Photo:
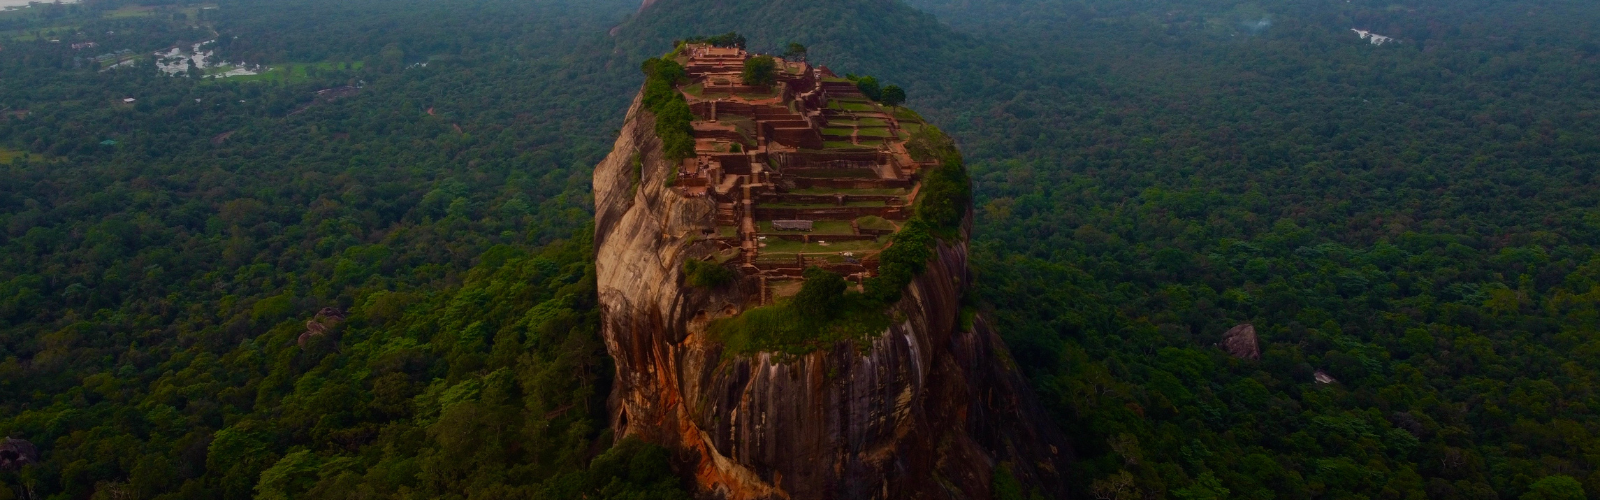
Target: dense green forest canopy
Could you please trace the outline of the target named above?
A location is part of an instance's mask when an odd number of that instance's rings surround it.
[[[276,1],[189,6],[99,2],[0,13],[0,431],[39,445],[40,463],[0,475],[0,496],[194,498],[407,496],[672,498],[681,495],[660,451],[631,442],[605,453],[603,400],[611,371],[596,335],[586,239],[588,168],[603,155],[641,78],[637,64],[681,38],[733,32],[752,50],[775,54],[798,42],[812,61],[904,86],[907,102],[958,140],[973,178],[978,297],[1077,450],[1077,495],[1105,498],[1600,498],[1600,341],[1600,185],[1600,13],[1592,3],[1512,1],[1333,2],[965,0],[661,0],[640,12],[635,1]],[[279,67],[283,78],[203,79],[159,75],[148,53],[210,40],[221,59]],[[1234,359],[1215,346],[1225,329],[1251,322],[1260,336],[1260,360]],[[1351,28],[1395,38],[1375,46]]]
[[[446,498],[684,498],[662,450],[631,442],[608,451],[604,403],[612,370],[598,339],[587,208],[590,165],[607,151],[635,66],[611,73],[608,58],[581,57],[632,5],[589,3],[223,2],[214,9],[93,2],[63,12],[9,11],[0,55],[0,318],[0,432],[38,444],[38,464],[0,474],[0,498],[341,498],[353,495]],[[206,79],[159,74],[149,53],[211,40],[219,59],[302,69],[291,78]],[[107,69],[132,54],[130,65]]]
[[[704,16],[703,2],[660,2],[631,26],[740,29],[755,48],[802,42],[816,54],[847,53],[837,67],[906,82],[912,103],[956,136],[971,161],[979,203],[976,242],[981,294],[1018,357],[1079,447],[1081,493],[1122,498],[1157,496],[1516,498],[1539,482],[1575,480],[1600,495],[1592,450],[1600,424],[1595,418],[1596,243],[1600,243],[1595,174],[1600,144],[1595,6],[1577,2],[1327,2],[1268,6],[1244,2],[927,1],[914,2],[954,27],[882,1],[850,6],[857,15],[833,22],[811,11],[846,8],[830,1],[738,3],[734,18]],[[1225,329],[1252,322],[1261,336],[1261,361],[1231,359],[1216,347]],[[1352,28],[1396,38],[1376,46]],[[1314,383],[1317,370],[1338,383]]]
[[[1600,495],[1594,458],[1596,341],[1600,228],[1595,171],[1600,154],[1595,6],[1570,2],[1297,3],[1271,7],[1243,2],[929,2],[921,5],[964,31],[1061,64],[1039,66],[1043,81],[1016,84],[968,129],[954,128],[974,162],[979,201],[980,286],[1015,353],[1076,438],[1083,482],[1092,493],[1120,498],[1138,496],[1290,498],[1515,498],[1564,480]],[[1261,333],[1261,361],[1231,359],[1214,346],[1229,327],[1249,322]],[[1351,28],[1394,36],[1399,42],[1373,46]],[[1325,385],[1311,380],[1320,369],[1339,382]]]

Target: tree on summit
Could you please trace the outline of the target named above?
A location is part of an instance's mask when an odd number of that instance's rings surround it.
[[[757,56],[748,59],[745,63],[741,78],[746,85],[761,86],[770,86],[776,82],[775,61],[772,56]]]
[[[880,101],[882,98],[882,88],[876,78],[871,76],[858,76],[851,74],[847,74],[846,78],[856,83],[858,90],[862,92],[865,96],[874,101]]]
[[[805,61],[807,56],[808,50],[804,45],[797,43],[789,43],[783,57],[788,60],[795,61]]]
[[[883,88],[880,102],[886,106],[897,107],[904,102],[907,96],[902,88],[896,85],[890,85]]]
[[[730,48],[738,48],[742,49],[746,47],[746,38],[735,31],[720,35],[695,37],[687,40],[687,42],[694,43],[706,43],[716,47]]]

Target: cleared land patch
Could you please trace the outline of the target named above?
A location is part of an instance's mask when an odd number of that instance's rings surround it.
[[[248,75],[230,76],[226,80],[235,81],[255,81],[296,83],[309,80],[314,73],[350,70],[359,70],[364,66],[364,62],[360,61],[350,62],[285,63],[269,65],[267,69],[255,75]],[[233,68],[225,66],[216,69],[218,73],[223,73]]]
[[[17,159],[23,158],[25,154],[25,151],[2,148],[0,148],[0,164],[8,164]]]

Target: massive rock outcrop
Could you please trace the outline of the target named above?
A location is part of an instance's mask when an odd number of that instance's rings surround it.
[[[1260,360],[1260,353],[1257,334],[1253,325],[1248,323],[1235,326],[1224,333],[1222,340],[1221,347],[1233,357],[1243,359]]]
[[[993,477],[1003,464],[1025,486],[1061,498],[1069,453],[1063,440],[1034,403],[1001,342],[980,317],[962,324],[959,303],[969,280],[966,241],[941,242],[926,271],[910,284],[895,307],[896,323],[861,349],[849,342],[800,356],[773,354],[733,355],[707,336],[706,324],[759,304],[754,279],[715,289],[683,286],[683,262],[715,251],[704,237],[715,227],[716,205],[703,197],[685,197],[666,186],[672,164],[663,158],[652,115],[636,100],[611,154],[594,170],[597,267],[604,340],[616,363],[612,424],[618,437],[635,436],[670,447],[703,498],[741,499],[992,498]]]

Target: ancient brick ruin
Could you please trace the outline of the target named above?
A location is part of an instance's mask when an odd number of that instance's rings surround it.
[[[768,281],[798,280],[806,267],[820,266],[857,282],[876,273],[879,254],[910,213],[918,192],[920,172],[937,164],[934,160],[917,161],[908,151],[907,142],[924,123],[912,112],[871,102],[850,80],[836,76],[826,68],[776,58],[776,83],[769,86],[747,85],[740,75],[751,54],[741,49],[689,43],[676,56],[690,77],[680,88],[697,120],[693,122],[696,155],[681,162],[672,188],[689,197],[710,196],[717,206],[717,231],[704,236],[717,242],[721,251],[715,258],[722,262],[738,259],[734,264],[746,274],[757,277],[767,291]],[[771,298],[763,291],[763,303]]]
[[[615,435],[664,445],[698,497],[732,500],[813,499],[990,498],[1003,469],[1026,491],[1061,492],[1071,451],[1032,397],[999,337],[980,316],[963,314],[963,298],[969,291],[966,195],[955,165],[939,165],[933,157],[959,161],[954,144],[911,111],[872,103],[852,81],[800,61],[757,61],[742,50],[691,43],[669,54],[684,70],[653,60],[641,66],[650,77],[630,111],[611,153],[595,167],[595,282],[601,334],[616,369],[609,418]],[[862,294],[839,294],[840,282],[805,289],[803,278],[812,265],[852,278]],[[755,86],[741,76],[747,67],[773,69]],[[835,298],[824,312],[814,300]],[[934,213],[912,213],[923,206],[936,206]]]

